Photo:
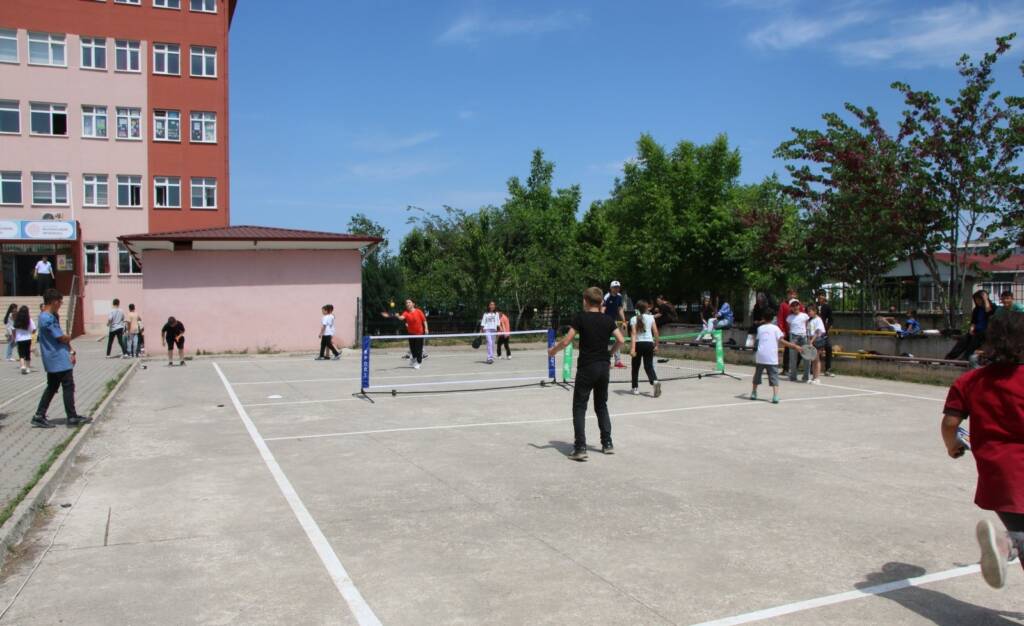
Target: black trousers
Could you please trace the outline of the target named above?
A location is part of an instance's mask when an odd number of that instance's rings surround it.
[[[36,411],[36,417],[45,417],[51,402],[58,389],[62,388],[65,413],[68,418],[73,418],[78,416],[75,405],[75,383],[72,369],[60,372],[47,372],[47,384]]]
[[[115,338],[116,338],[119,346],[123,354],[127,354],[124,341],[124,328],[121,329],[113,330],[108,333],[108,341],[105,355],[110,356],[112,346]]]
[[[957,342],[952,350],[944,357],[949,360],[954,360],[962,358],[965,360],[969,359],[974,352],[984,343],[985,337],[985,332],[981,331],[973,334],[963,335]]]
[[[36,283],[38,294],[39,296],[45,295],[45,291],[53,286],[52,274],[39,274],[36,279]]]
[[[422,358],[424,342],[424,339],[420,338],[409,338],[409,346],[412,359],[418,363],[422,363]]]
[[[572,406],[575,447],[586,447],[585,419],[586,409],[591,393],[593,393],[594,408],[597,415],[601,439],[601,443],[611,443],[611,423],[607,405],[609,378],[609,363],[605,361],[600,361],[578,366],[575,383]]]
[[[827,334],[824,338],[824,350],[825,354],[824,363],[824,371],[827,372],[831,371],[833,356],[833,346],[830,338]]]
[[[336,357],[339,353],[333,345],[333,336],[323,335],[321,339],[319,355],[320,358],[326,358],[328,349]]]
[[[642,362],[644,369],[650,383],[652,384],[658,379],[654,367],[654,342],[642,342],[638,341],[636,345],[636,356],[631,359],[631,366],[632,370],[631,379],[633,389],[638,387],[639,370]]]
[[[501,349],[504,345],[507,355],[510,356],[511,355],[510,344],[510,337],[504,336],[499,334],[497,340],[496,356],[501,356]]]

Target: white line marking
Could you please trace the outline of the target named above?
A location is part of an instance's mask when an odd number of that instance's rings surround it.
[[[471,428],[511,425],[561,422],[572,418],[562,417],[531,420],[505,421],[497,422],[439,425],[416,427],[400,427],[396,428],[306,435],[268,437],[264,441],[274,441],[338,437],[406,432]],[[769,403],[746,400],[742,402],[683,407],[632,412],[614,413],[614,417],[649,415],[742,406],[761,406]],[[824,400],[868,396],[878,394],[870,393],[863,393],[799,398],[781,401],[785,403],[816,400]]]
[[[326,382],[343,382],[360,381],[361,377],[336,377],[334,378],[300,379],[241,382],[233,383],[233,386],[276,384],[301,383]],[[374,381],[375,380],[425,378],[435,378],[449,376],[479,374],[480,370],[472,372],[464,372],[442,373],[433,374],[429,373],[397,375],[393,376],[373,376]],[[531,373],[539,370],[543,373],[546,372],[546,363],[541,367],[529,370],[511,370],[502,373]],[[408,368],[411,372],[413,368]]]
[[[254,424],[247,414],[229,382],[215,361],[213,365],[223,383],[238,414],[273,477],[332,579],[336,587],[348,605],[359,626],[380,626],[380,621],[360,593],[318,525],[305,506]]]
[[[279,402],[267,402],[246,404],[245,407],[261,407],[274,406],[297,405],[344,402],[359,400],[362,398],[349,397],[347,398],[342,398],[318,400],[287,401]]]
[[[693,626],[734,626],[768,619],[816,608],[838,604],[866,597],[884,594],[910,587],[921,586],[932,583],[978,573],[981,568],[977,565],[970,565],[941,572],[900,580],[865,588],[802,601],[739,615],[701,623]]]
[[[873,390],[869,390],[831,384],[823,384],[820,386],[824,387],[854,391],[872,391],[878,394],[930,401],[939,402],[945,402],[945,398],[939,398],[922,396],[885,391]]]

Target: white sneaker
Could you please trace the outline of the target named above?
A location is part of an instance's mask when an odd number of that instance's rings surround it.
[[[814,378],[809,381],[810,384],[820,385],[821,383],[820,379],[816,378]]]
[[[654,389],[654,397],[656,398],[661,396],[662,391],[662,387],[660,381],[655,381],[653,385]]]
[[[632,392],[631,390],[632,395],[636,396],[640,395],[638,388],[632,388]]]
[[[414,361],[413,368],[418,370],[421,367],[420,363]]]
[[[506,356],[506,360],[511,360],[512,358],[511,354],[510,354]]]
[[[993,588],[1000,589],[1005,586],[1007,570],[1006,565],[1010,553],[1009,546],[1009,541],[1005,534],[998,533],[990,520],[983,520],[977,523],[976,535],[981,551],[980,567],[983,578]]]

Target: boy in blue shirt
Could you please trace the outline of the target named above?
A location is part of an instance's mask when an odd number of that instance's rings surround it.
[[[62,388],[64,405],[67,418],[66,423],[69,428],[90,422],[91,418],[79,415],[75,408],[73,368],[76,362],[76,352],[71,348],[70,337],[64,334],[60,327],[58,314],[62,301],[62,296],[57,290],[50,288],[44,294],[44,309],[40,316],[38,339],[41,356],[47,376],[47,384],[31,422],[32,427],[45,428],[53,428],[54,424],[46,418],[46,413],[52,400],[58,389]]]

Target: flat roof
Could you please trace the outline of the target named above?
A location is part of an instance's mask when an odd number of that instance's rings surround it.
[[[224,227],[128,235],[117,237],[134,253],[139,255],[146,250],[161,250],[172,251],[176,249],[207,250],[263,250],[358,249],[375,246],[381,242],[380,238],[364,235],[246,225]]]

